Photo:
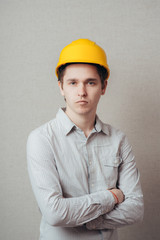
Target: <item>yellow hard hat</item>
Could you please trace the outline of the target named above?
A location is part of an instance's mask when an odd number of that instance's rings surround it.
[[[98,64],[102,66],[107,70],[108,74],[107,80],[111,72],[110,71],[107,62],[107,58],[105,53],[103,49],[94,42],[88,39],[79,39],[75,41],[74,41],[62,49],[61,53],[60,54],[59,61],[56,67],[56,74],[58,78],[58,71],[59,67],[67,63],[91,63]]]

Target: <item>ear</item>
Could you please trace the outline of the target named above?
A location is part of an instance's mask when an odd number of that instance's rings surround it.
[[[64,84],[60,82],[62,81],[58,81],[58,85],[60,89],[61,95],[64,96],[63,85]]]
[[[106,79],[104,82],[104,87],[103,87],[101,95],[104,95],[105,94],[108,82]]]

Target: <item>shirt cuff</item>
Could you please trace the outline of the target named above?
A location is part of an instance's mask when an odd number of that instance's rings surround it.
[[[112,193],[110,191],[106,190],[107,191],[102,191],[97,194],[96,198],[93,199],[97,200],[100,203],[101,207],[101,215],[105,214],[111,211],[111,209],[112,211],[115,205],[115,200]]]

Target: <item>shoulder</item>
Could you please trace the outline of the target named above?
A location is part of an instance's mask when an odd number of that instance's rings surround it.
[[[122,139],[127,136],[125,134],[122,130],[121,130],[107,123],[103,123],[102,121],[102,131],[106,133],[109,137],[113,138],[117,138]]]
[[[56,119],[53,119],[49,121],[38,127],[30,132],[28,136],[28,141],[35,141],[43,139],[49,139],[53,137],[54,133],[55,132],[57,128],[57,124]]]
[[[110,134],[106,135],[106,138],[114,149],[116,149],[120,156],[123,161],[127,161],[135,159],[132,151],[132,146],[129,141],[128,138],[124,132],[117,128],[116,128],[109,124],[104,124],[104,127],[109,130],[108,131],[108,133]],[[128,157],[129,155],[129,159]]]
[[[113,138],[111,137],[123,138],[125,136],[124,132],[117,128],[109,124],[104,122],[97,116],[96,117],[96,123],[95,127],[97,131],[101,131],[108,137]]]
[[[121,152],[131,152],[132,148],[132,146],[129,140],[127,135],[122,131],[119,129],[112,126],[108,124],[105,124],[106,126],[109,130],[109,135],[114,143],[115,144],[119,145],[119,150],[120,148]]]

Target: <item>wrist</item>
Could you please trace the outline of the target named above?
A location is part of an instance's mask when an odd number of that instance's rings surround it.
[[[117,203],[118,205],[119,201],[117,196],[113,191],[109,190],[112,194],[114,198],[115,202],[116,205]]]

